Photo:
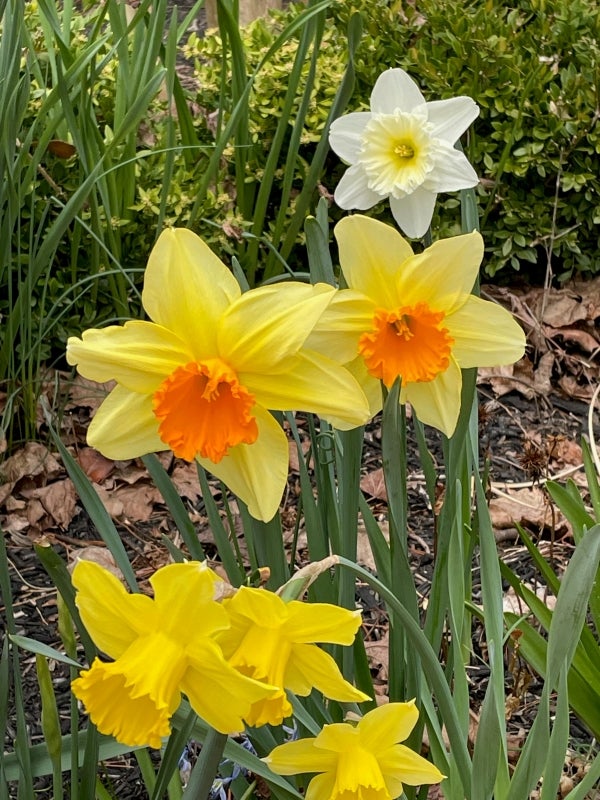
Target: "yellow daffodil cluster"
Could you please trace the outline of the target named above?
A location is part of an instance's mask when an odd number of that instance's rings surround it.
[[[113,660],[109,662],[97,658],[72,684],[72,690],[100,731],[127,745],[160,747],[162,738],[170,734],[170,720],[184,693],[197,714],[219,732],[232,733],[243,730],[244,725],[281,724],[292,712],[285,689],[307,696],[314,686],[329,698],[355,703],[369,698],[344,679],[333,659],[315,643],[351,645],[361,622],[360,613],[321,603],[286,602],[266,589],[243,588],[219,603],[223,581],[202,562],[177,563],[158,569],[150,580],[154,597],[129,593],[112,573],[94,562],[79,560],[73,570],[72,581],[77,591],[76,602],[81,618],[98,648]]]
[[[508,312],[497,305],[470,295],[484,251],[478,232],[439,241],[418,255],[393,227],[357,214],[341,221],[336,228],[342,270],[349,289],[338,290],[326,284],[280,283],[242,292],[232,273],[199,237],[187,229],[164,230],[149,258],[141,299],[151,321],[129,321],[123,325],[89,330],[68,340],[67,359],[86,379],[117,382],[89,425],[88,443],[110,458],[121,460],[167,449],[183,459],[199,461],[246,503],[252,516],[268,522],[278,509],[288,473],[288,445],[285,433],[270,412],[301,410],[318,414],[342,429],[360,426],[381,408],[381,382],[389,388],[398,377],[402,385],[401,402],[410,402],[421,420],[452,436],[460,408],[461,368],[512,363],[524,354],[524,334]]]

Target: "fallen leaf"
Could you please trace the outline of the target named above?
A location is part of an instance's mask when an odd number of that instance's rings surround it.
[[[177,463],[170,477],[177,490],[179,495],[188,499],[194,503],[202,496],[196,463],[181,463]]]
[[[370,472],[363,477],[360,482],[360,488],[367,494],[378,499],[387,500],[387,496],[384,477],[384,473],[381,467]]]
[[[24,477],[32,477],[43,475],[49,478],[59,475],[63,469],[57,460],[44,445],[38,442],[28,442],[23,449],[19,450],[13,455],[6,459],[0,467],[0,473],[3,481],[14,484]]]
[[[78,458],[79,463],[82,468],[91,481],[95,483],[100,483],[114,470],[115,462],[106,458],[93,448],[85,447],[79,451]]]
[[[389,632],[386,631],[385,635],[380,640],[372,641],[366,641],[364,645],[369,662],[374,668],[378,670],[378,677],[382,680],[387,680],[389,673]]]
[[[73,550],[71,552],[68,567],[71,572],[78,561],[83,560],[94,562],[110,572],[120,580],[124,582],[124,577],[113,556],[108,548],[92,545]]]
[[[74,486],[70,479],[66,478],[38,488],[23,490],[21,494],[27,499],[39,501],[46,513],[50,515],[54,522],[63,529],[67,529],[75,514],[76,506],[76,494]]]
[[[558,384],[567,397],[581,400],[587,403],[591,401],[594,393],[595,387],[591,385],[580,385],[575,377],[571,375],[563,375],[558,379]]]
[[[583,351],[591,353],[597,350],[600,345],[600,339],[584,330],[575,328],[562,328],[558,329],[547,327],[543,331],[549,338],[553,338],[560,336],[565,342],[577,344]]]
[[[363,521],[361,519],[358,526],[357,543],[357,552],[356,559],[357,563],[376,573],[376,566],[372,552],[370,540]],[[389,527],[387,521],[379,522],[379,526],[387,542],[389,542]]]
[[[156,487],[148,485],[141,485],[137,486],[132,486],[122,487],[116,490],[116,494],[123,507],[123,516],[127,519],[133,522],[145,522],[149,520],[153,512],[155,503],[159,503],[162,499],[160,493]]]
[[[65,405],[65,410],[71,410],[75,408],[88,408],[92,410],[96,410],[104,400],[111,389],[116,385],[114,381],[107,382],[103,384],[88,380],[82,377],[78,374],[69,382],[68,391],[68,399]]]
[[[541,530],[545,527],[550,527],[554,524],[557,528],[562,527],[566,524],[566,520],[556,508],[552,508],[544,491],[537,486],[513,490],[508,487],[502,491],[495,485],[493,489],[495,496],[490,500],[489,508],[493,526],[501,529],[514,527],[515,523]]]

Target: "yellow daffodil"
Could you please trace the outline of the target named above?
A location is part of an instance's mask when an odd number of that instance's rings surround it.
[[[341,291],[321,320],[309,343],[345,361],[362,384],[374,415],[381,407],[380,380],[389,389],[397,378],[401,379],[401,402],[409,402],[422,422],[434,426],[449,436],[454,432],[460,408],[462,378],[461,368],[510,364],[522,357],[525,345],[524,332],[508,312],[498,305],[471,295],[483,254],[483,239],[477,232],[438,241],[417,255],[394,227],[361,215],[352,215],[338,223],[335,229],[341,267],[349,289]]]
[[[478,177],[463,153],[453,146],[479,113],[479,108],[471,98],[464,96],[438,101],[426,102],[418,86],[403,69],[395,68],[383,72],[376,81],[370,100],[370,111],[350,113],[335,120],[330,129],[329,139],[332,149],[350,166],[335,189],[335,201],[341,208],[364,210],[369,209],[385,198],[389,198],[391,211],[400,228],[410,237],[422,237],[430,225],[438,193],[473,187],[478,183]]]
[[[399,742],[405,741],[419,718],[413,701],[408,703],[392,703],[381,706],[367,713],[356,726],[346,723],[326,724],[317,737],[298,740],[276,747],[265,760],[273,772],[282,775],[293,775],[301,773],[320,773],[310,781],[306,794],[306,800],[392,800],[402,795],[404,783],[413,786],[440,782],[445,777],[434,765]]]
[[[308,695],[314,686],[329,698],[343,702],[361,702],[369,697],[344,680],[333,658],[317,646],[315,642],[351,645],[361,623],[360,612],[321,603],[305,603],[294,600],[287,602],[268,590],[243,587],[233,597],[225,599],[222,604],[231,618],[231,627],[218,635],[217,639],[230,664],[243,674],[280,688],[276,695],[258,700],[245,717],[247,723],[256,727],[267,723],[278,725],[293,712],[284,690],[288,689],[301,696]]]
[[[214,600],[216,575],[202,563],[192,562],[169,565],[158,570],[150,579],[155,599],[141,594],[129,594],[116,577],[96,563],[79,560],[71,577],[77,590],[76,603],[84,623],[96,645],[115,661],[104,662],[96,658],[89,670],[84,670],[72,684],[72,690],[100,731],[127,745],[160,747],[162,738],[170,733],[169,719],[180,703],[181,692],[186,694],[192,707],[209,725],[225,734],[243,730],[243,720],[254,703],[274,693],[274,688],[245,677],[228,664],[214,638],[216,633],[229,625],[228,616],[221,604]]]
[[[220,479],[248,505],[251,515],[264,520],[272,518],[278,507],[287,476],[288,446],[284,432],[268,410],[305,410],[325,416],[336,415],[348,428],[361,424],[368,418],[367,403],[359,386],[347,371],[324,356],[302,346],[336,291],[323,283],[313,286],[293,282],[263,287],[242,294],[234,276],[199,237],[184,228],[163,231],[148,260],[142,297],[144,307],[152,321],[131,321],[122,326],[92,329],[68,341],[67,359],[86,378],[101,382],[114,379],[117,384],[97,412],[88,430],[88,443],[110,458],[122,460],[169,448],[182,459],[197,460]]]

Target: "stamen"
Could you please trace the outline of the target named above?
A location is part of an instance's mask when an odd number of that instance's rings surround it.
[[[413,382],[429,382],[448,368],[453,339],[446,328],[440,324],[444,318],[444,312],[435,312],[425,303],[421,302],[413,306],[406,306],[390,312],[379,308],[375,313],[372,331],[364,333],[359,339],[359,352],[363,357],[370,374],[379,379],[389,388],[399,376],[402,380],[403,385]]]
[[[238,380],[236,373],[220,359],[209,359],[199,362],[191,362],[178,368],[166,378],[153,395],[153,411],[160,421],[159,436],[173,451],[176,456],[192,461],[199,455],[217,463],[226,455],[230,447],[243,443],[252,444],[258,437],[257,423],[251,412],[256,399]]]
[[[404,143],[398,143],[394,148],[395,155],[402,159],[412,159],[415,154],[415,150],[410,144]]]

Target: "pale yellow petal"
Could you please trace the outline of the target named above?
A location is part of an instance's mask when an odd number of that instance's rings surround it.
[[[443,311],[447,314],[452,313],[463,305],[472,289],[478,274],[483,255],[483,239],[477,231],[472,233],[438,240],[423,252],[407,260],[397,275],[395,289],[398,305],[415,305],[420,302],[426,302],[434,311]]]
[[[125,460],[169,449],[158,435],[158,421],[153,413],[151,395],[137,394],[117,385],[100,406],[89,426],[87,438],[88,444],[96,449],[108,458],[116,460]]]
[[[257,405],[252,411],[256,418],[259,432],[257,440],[252,444],[241,444],[231,448],[226,456],[218,464],[203,458],[198,459],[204,467],[225,483],[229,489],[247,504],[250,514],[259,520],[268,521],[275,515],[281,501],[288,473],[289,459],[289,451],[287,439],[277,421],[264,409]]]
[[[96,563],[79,559],[73,571],[72,582],[77,591],[76,604],[86,629],[99,649],[112,658],[117,658],[124,653],[135,639],[152,629],[156,617],[151,599],[141,594],[130,594],[116,576]]]
[[[520,326],[508,311],[495,303],[470,296],[465,304],[455,313],[445,319],[444,324],[454,339],[453,354],[461,368],[483,366],[488,367],[515,363],[523,356],[525,348],[525,334]]]
[[[316,645],[304,644],[292,645],[292,653],[289,663],[293,663],[293,670],[301,673],[305,681],[317,689],[328,698],[342,702],[362,702],[370,699],[369,696],[357,689],[344,679],[334,659],[327,653]],[[289,680],[287,674],[284,682],[287,688]],[[294,689],[290,684],[289,688]]]
[[[238,672],[226,662],[217,644],[209,639],[205,639],[201,646],[195,647],[190,655],[191,664],[181,682],[181,689],[187,696],[193,709],[211,726],[222,733],[235,733],[244,729],[243,718],[247,716],[253,704],[275,694],[277,689],[249,678]]]
[[[451,355],[449,367],[430,382],[419,382],[409,383],[402,391],[402,400],[410,403],[414,409],[420,421],[441,431],[449,438],[454,432],[460,410],[462,379],[461,370]]]
[[[335,769],[337,762],[337,757],[335,753],[325,751],[314,746],[315,738],[305,738],[275,747],[267,757],[263,759],[272,771],[280,775],[294,775],[303,773],[324,772]]]
[[[241,293],[238,283],[231,272],[204,242],[190,230],[179,228],[171,228],[163,231],[150,254],[144,280],[142,300],[145,309],[153,321],[172,331],[183,341],[187,342],[198,360],[216,355],[216,332],[218,320],[229,306]]]
[[[403,783],[413,786],[425,784],[432,784],[440,782],[445,777],[435,765],[403,745],[399,744],[378,754],[377,758],[388,785],[388,778],[392,778]]]
[[[367,400],[369,407],[369,419],[373,418],[382,408],[382,391],[381,382],[369,374],[363,356],[359,356],[345,365],[348,370],[354,377],[361,386]],[[345,420],[339,418],[329,414],[326,419],[332,426],[340,430],[344,430],[348,429],[348,425]]]
[[[312,643],[317,642],[347,645],[351,645],[361,624],[361,611],[352,611],[329,603],[310,603],[293,600],[287,603],[289,617],[285,627],[286,635],[293,643]]]
[[[287,360],[285,371],[273,374],[265,373],[241,373],[240,382],[254,394],[257,402],[264,407],[273,410],[301,410],[317,414],[325,418],[332,416],[344,421],[349,427],[356,427],[366,422],[369,418],[369,409],[367,400],[359,384],[349,371],[338,363],[316,352],[304,350]]]
[[[336,225],[334,233],[338,243],[340,263],[344,276],[349,287],[364,294],[378,307],[392,309],[398,307],[398,298],[395,285],[395,277],[405,261],[413,255],[412,249],[395,228],[379,221],[359,214],[355,214],[344,218]]]
[[[327,308],[321,316],[312,332],[305,343],[305,348],[319,352],[342,364],[346,364],[356,358],[358,353],[358,341],[361,334],[371,328],[372,321],[376,306],[372,300],[362,293],[349,289],[342,289],[336,293]]]
[[[312,285],[293,282],[266,286],[246,292],[229,308],[220,321],[218,336],[218,344],[221,357],[240,374],[249,373],[255,374],[287,371],[287,360],[296,354],[307,338],[335,294],[335,289],[327,284]]]
[[[381,751],[407,739],[417,722],[419,714],[414,701],[404,703],[395,702],[382,705],[368,712],[360,721],[358,727],[362,746],[378,756]]]
[[[91,329],[84,332],[81,339],[73,337],[68,339],[66,356],[69,364],[76,365],[79,373],[85,378],[100,382],[115,380],[132,391],[143,393],[153,393],[165,378],[178,367],[193,359],[192,352],[174,333],[154,323],[143,321],[129,321],[123,326],[112,326],[102,329]]]

